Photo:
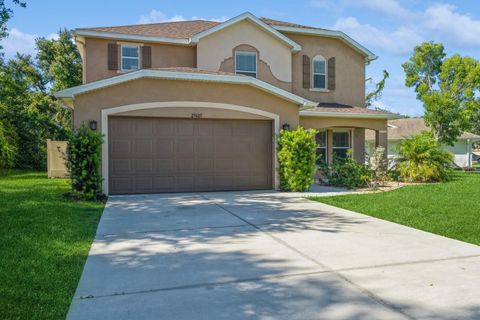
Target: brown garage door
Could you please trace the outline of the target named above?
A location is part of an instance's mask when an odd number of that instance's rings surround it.
[[[109,117],[109,187],[112,194],[176,192],[262,189],[272,189],[272,132],[271,121],[247,120],[168,119],[163,118]]]

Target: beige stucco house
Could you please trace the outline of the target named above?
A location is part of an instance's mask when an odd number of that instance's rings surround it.
[[[353,158],[362,163],[365,157],[365,129],[375,130],[377,144],[387,145],[387,119],[392,115],[364,108],[365,90],[365,66],[377,56],[340,31],[328,30],[257,17],[248,12],[221,23],[201,20],[112,27],[84,28],[76,29],[76,41],[83,60],[83,85],[57,92],[56,96],[72,109],[74,126],[78,127],[83,121],[105,135],[102,156],[103,191],[108,194],[225,190],[269,189],[278,187],[276,138],[281,128],[294,128],[301,126],[320,130],[317,139],[319,143],[318,153],[329,162],[334,154],[345,155],[347,149],[353,149]]]

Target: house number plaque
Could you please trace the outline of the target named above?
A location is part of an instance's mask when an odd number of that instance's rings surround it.
[[[201,119],[202,117],[202,113],[192,113],[191,116],[191,118],[196,119]]]

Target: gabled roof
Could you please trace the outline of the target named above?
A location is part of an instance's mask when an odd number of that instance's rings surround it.
[[[423,131],[430,130],[430,129],[425,123],[423,118],[406,118],[393,120],[388,121],[388,140],[401,140],[413,135],[419,134]],[[463,140],[470,139],[474,141],[480,140],[480,136],[468,132],[464,132],[457,140]],[[366,134],[366,140],[374,140],[373,133],[370,132]]]
[[[376,110],[369,109],[364,107],[360,107],[341,104],[335,103],[319,103],[317,106],[300,111],[300,116],[317,117],[332,117],[355,118],[384,119],[392,119],[399,118],[397,114]]]
[[[169,43],[182,44],[187,45],[195,43],[200,37],[222,29],[232,24],[245,19],[249,19],[268,32],[274,35],[292,47],[293,51],[299,51],[301,47],[282,33],[293,33],[336,38],[342,41],[364,56],[367,62],[377,58],[374,54],[344,33],[340,31],[331,30],[298,24],[266,18],[257,18],[252,14],[247,12],[221,23],[213,21],[199,20],[130,25],[107,27],[81,28],[74,30],[78,36],[98,37],[125,40],[134,40]]]
[[[56,98],[67,100],[72,100],[78,95],[129,81],[146,78],[193,81],[225,83],[233,84],[248,85],[267,92],[303,107],[313,106],[317,104],[294,94],[252,77],[223,72],[195,69],[197,68],[181,68],[149,69],[144,69],[97,81],[62,90],[54,94]]]

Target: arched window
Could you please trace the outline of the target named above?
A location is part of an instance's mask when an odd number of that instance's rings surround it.
[[[312,64],[312,73],[313,81],[312,81],[314,90],[315,89],[326,89],[327,87],[327,76],[326,72],[327,68],[327,63],[325,59],[321,56],[317,56],[313,59]]]

